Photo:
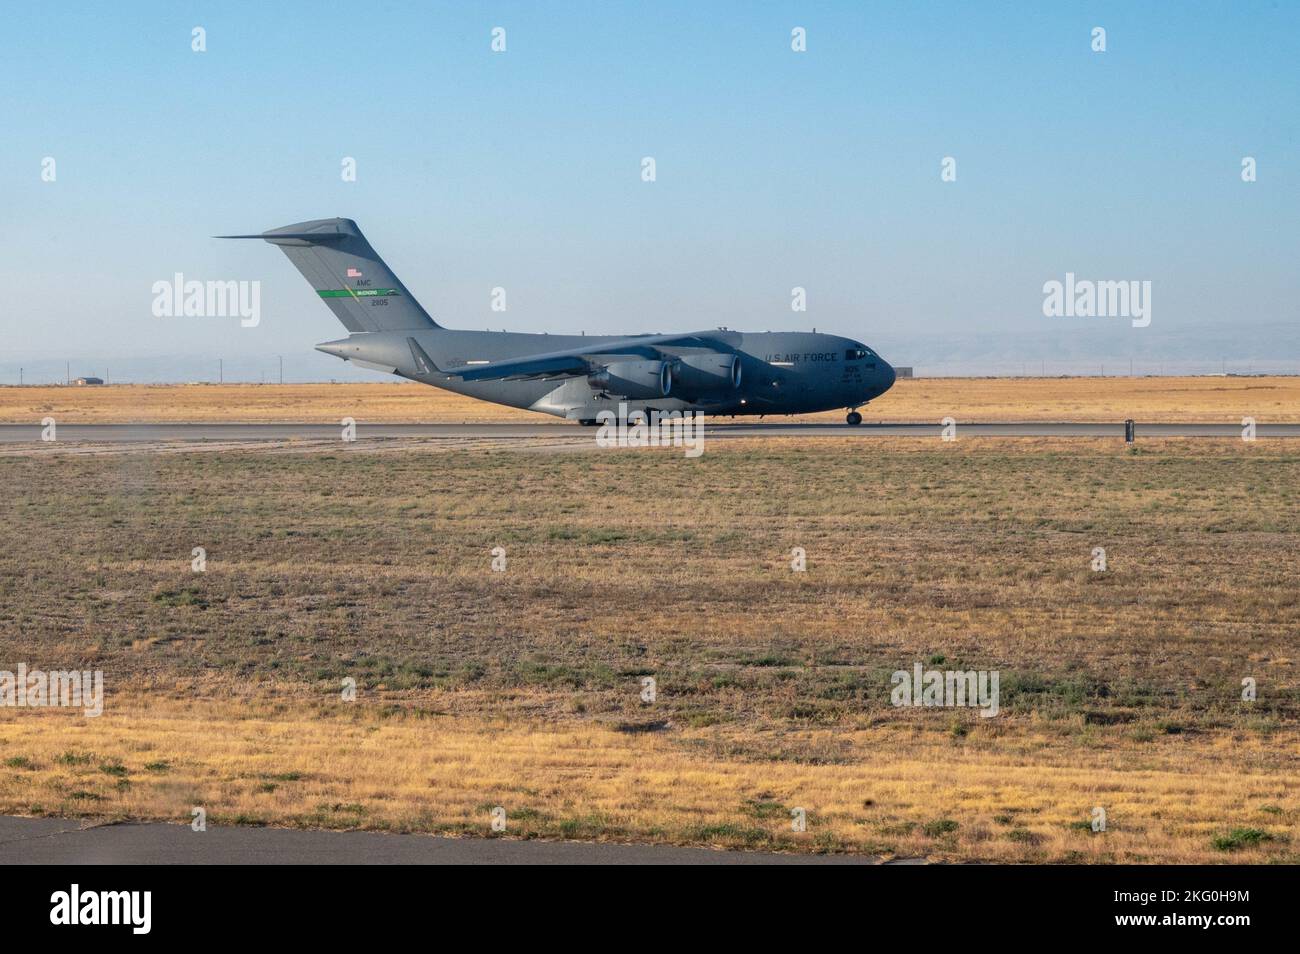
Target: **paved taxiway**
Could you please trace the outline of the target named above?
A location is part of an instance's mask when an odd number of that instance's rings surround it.
[[[100,442],[105,443],[210,441],[239,442],[311,440],[340,440],[342,428],[334,424],[274,423],[68,424],[55,427],[58,442]],[[566,423],[398,424],[356,424],[356,439],[412,438],[435,439],[516,439],[594,437],[596,429]],[[902,423],[868,424],[852,427],[842,423],[720,423],[707,425],[706,439],[749,437],[829,437],[938,436],[942,427],[937,423]],[[957,423],[957,435],[973,436],[1040,437],[1124,437],[1124,423],[1021,422],[1017,423]],[[1137,423],[1136,437],[1242,437],[1242,427],[1235,423]],[[43,427],[38,424],[0,424],[0,443],[40,442]],[[1257,438],[1300,437],[1300,424],[1259,424],[1256,431]]]
[[[194,832],[186,825],[155,823],[129,823],[85,826],[73,819],[0,817],[0,865],[34,864],[536,864],[874,864],[878,859],[863,856],[774,854],[660,846],[477,838],[446,838],[427,835],[321,831],[210,826],[205,832]]]

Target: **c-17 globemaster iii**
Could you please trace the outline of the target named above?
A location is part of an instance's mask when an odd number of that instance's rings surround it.
[[[575,336],[445,329],[437,324],[378,256],[352,219],[334,218],[297,223],[254,235],[224,236],[220,238],[261,239],[280,247],[349,332],[348,337],[316,345],[318,350],[366,367],[495,403],[546,413],[594,425],[600,412],[625,404],[627,409],[654,412],[694,411],[722,416],[798,414],[845,408],[849,425],[862,423],[858,408],[887,391],[895,381],[895,370],[864,343],[835,335],[804,332],[743,333],[724,329],[676,334],[617,336]]]

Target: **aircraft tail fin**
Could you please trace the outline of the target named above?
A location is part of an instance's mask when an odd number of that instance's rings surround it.
[[[354,221],[342,217],[301,222],[253,235],[217,236],[232,239],[262,239],[280,248],[349,332],[412,330],[439,327],[373,249]]]

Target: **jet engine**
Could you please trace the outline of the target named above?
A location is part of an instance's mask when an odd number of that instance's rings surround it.
[[[593,388],[631,399],[654,399],[668,397],[673,388],[674,374],[672,364],[659,360],[643,360],[611,363],[588,375],[588,382]]]
[[[741,384],[741,362],[738,355],[710,353],[682,357],[677,361],[675,378],[679,393],[692,396],[736,390]]]

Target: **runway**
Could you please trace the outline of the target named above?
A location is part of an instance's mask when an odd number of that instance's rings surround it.
[[[56,442],[126,443],[137,442],[235,442],[334,441],[343,439],[340,424],[278,423],[68,424],[55,424]],[[527,440],[541,438],[594,438],[598,429],[565,423],[369,424],[358,422],[355,431],[357,441],[381,439],[476,439]],[[842,423],[722,423],[705,425],[706,439],[769,437],[846,438],[940,436],[942,426],[937,423],[865,423],[854,428]],[[1104,423],[1036,422],[956,423],[956,437],[1111,437],[1123,440],[1124,422]],[[1242,427],[1236,423],[1138,423],[1136,438],[1242,438]],[[41,443],[43,427],[39,424],[0,424],[0,443]],[[1257,439],[1300,437],[1300,424],[1259,424],[1256,430]]]
[[[0,865],[31,864],[490,864],[521,865],[548,864],[611,864],[615,865],[680,864],[732,865],[741,864],[878,864],[880,859],[865,856],[777,854],[660,846],[469,837],[453,838],[427,835],[321,831],[247,827],[209,827],[204,832],[193,832],[187,824],[131,823],[97,825],[72,819],[0,817]]]

